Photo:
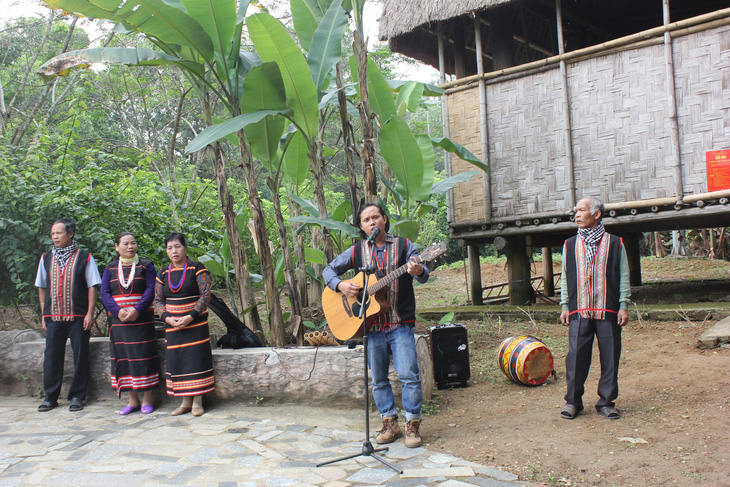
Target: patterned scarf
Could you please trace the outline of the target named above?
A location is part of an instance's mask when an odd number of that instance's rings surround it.
[[[586,245],[586,255],[587,263],[591,265],[602,237],[604,235],[605,231],[602,221],[599,221],[597,226],[591,229],[589,228],[578,228],[578,234]]]
[[[54,246],[52,250],[53,255],[59,265],[60,269],[64,269],[66,264],[71,256],[78,248],[77,241],[73,240],[71,245],[67,247],[63,248],[58,248]]]

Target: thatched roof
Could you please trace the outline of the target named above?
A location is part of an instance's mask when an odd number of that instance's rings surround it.
[[[439,64],[438,45],[439,32],[444,36],[444,66],[447,74],[455,74],[459,77],[477,74],[475,27],[477,21],[481,26],[483,60],[485,71],[531,62],[558,54],[555,0],[384,0],[378,38],[387,41],[391,51],[400,53],[437,68]],[[661,3],[655,0],[572,0],[562,2],[561,9],[563,34],[565,50],[569,51],[597,44],[659,26],[663,23]],[[671,0],[672,22],[727,8],[729,0]],[[499,60],[495,66],[495,54]]]
[[[516,0],[385,0],[379,28],[379,40],[388,40],[394,37],[414,30],[418,27],[436,21],[444,20],[460,16],[476,10],[484,10],[515,1]]]

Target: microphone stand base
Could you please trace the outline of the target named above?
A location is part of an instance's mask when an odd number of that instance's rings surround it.
[[[389,447],[374,448],[370,441],[364,441],[362,448],[362,452],[330,460],[317,464],[316,467],[323,466],[360,456],[365,456],[370,457],[380,462],[384,465],[392,469],[401,475],[403,471],[379,456],[375,454],[376,452],[387,451]]]

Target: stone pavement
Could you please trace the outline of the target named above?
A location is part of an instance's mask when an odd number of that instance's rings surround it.
[[[169,413],[175,405],[167,403],[150,415],[132,414],[123,418],[115,413],[124,403],[110,400],[94,402],[78,413],[68,412],[66,400],[49,413],[36,412],[39,401],[29,397],[6,397],[0,397],[0,487],[30,485],[130,487],[135,486],[206,485],[222,487],[243,486],[321,486],[325,487],[366,486],[513,487],[520,484],[512,474],[430,450],[426,447],[405,449],[402,439],[380,455],[403,470],[400,475],[371,457],[360,457],[317,468],[317,463],[361,452],[364,427],[363,411],[293,406],[247,406],[230,402],[211,405],[201,418],[188,414],[172,418]],[[377,414],[370,419],[372,434],[380,426]],[[426,417],[422,428],[427,439],[428,430]]]

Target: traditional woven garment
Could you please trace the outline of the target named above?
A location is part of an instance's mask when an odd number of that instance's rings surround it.
[[[586,253],[588,262],[592,262],[602,237],[605,232],[605,229],[602,221],[599,221],[595,228],[580,228],[578,231],[579,236],[584,242],[586,246]]]
[[[178,329],[166,325],[166,387],[168,395],[179,396],[197,396],[213,391],[215,382],[209,331],[207,306],[210,299],[210,274],[203,264],[187,260],[185,267],[171,269],[165,268],[158,274],[156,293],[156,311],[162,316],[163,311],[173,317],[183,317],[195,310],[193,321],[186,327]],[[160,296],[164,299],[161,305]]]
[[[74,251],[68,256],[64,251],[63,256],[65,260],[63,266],[56,257],[55,248],[50,252],[46,252],[42,258],[48,279],[48,286],[43,311],[43,317],[55,321],[72,321],[79,318],[83,318],[88,312],[88,290],[85,277],[86,267],[89,261],[90,254],[75,247]]]
[[[119,262],[115,261],[107,266],[102,285],[103,289],[107,284],[111,295],[118,308],[138,307],[139,316],[136,321],[123,323],[114,313],[110,313],[111,326],[110,331],[111,373],[111,384],[120,397],[122,392],[151,390],[159,387],[159,362],[152,304],[154,297],[154,278],[148,280],[147,275],[155,272],[154,267],[149,260],[139,260],[135,265],[122,265],[122,280],[130,285],[125,289],[119,278]],[[139,305],[141,301],[144,309],[140,312]],[[130,275],[133,268],[135,275]]]
[[[621,238],[604,232],[592,261],[589,263],[587,247],[579,235],[566,240],[565,249],[566,280],[569,291],[569,309],[571,314],[578,313],[584,318],[606,319],[606,312],[617,313],[619,309],[620,268],[622,245]]]

